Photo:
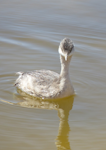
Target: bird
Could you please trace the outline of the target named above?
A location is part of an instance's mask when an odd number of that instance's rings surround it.
[[[71,59],[75,50],[74,45],[71,39],[69,38],[64,38],[60,43],[58,50],[60,57],[61,69],[60,74],[50,70],[39,70],[23,72],[17,72],[16,74],[20,75],[19,76],[16,80],[14,86],[16,87],[17,91],[20,90],[25,93],[32,96],[44,99],[49,99],[64,98],[69,96],[74,95],[74,89],[72,83],[70,79],[70,72],[69,68]]]

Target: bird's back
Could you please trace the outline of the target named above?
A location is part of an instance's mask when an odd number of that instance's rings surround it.
[[[55,72],[48,70],[35,70],[37,71],[29,72],[20,72],[18,73],[19,75],[18,79],[16,80],[15,85],[17,88],[22,90],[22,91],[34,96],[41,97],[50,97],[52,96],[53,98],[56,92],[56,90],[58,90],[59,74]]]

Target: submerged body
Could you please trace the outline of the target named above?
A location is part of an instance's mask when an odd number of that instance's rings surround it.
[[[61,98],[69,96],[74,94],[74,90],[70,79],[69,70],[69,66],[70,62],[74,49],[74,48],[73,44],[71,40],[67,38],[65,38],[65,40],[64,38],[60,44],[59,49],[61,65],[61,73],[59,74],[49,70],[38,70],[31,72],[18,72],[19,76],[15,83],[15,87],[16,85],[17,89],[19,89],[28,94],[36,97],[47,98]]]

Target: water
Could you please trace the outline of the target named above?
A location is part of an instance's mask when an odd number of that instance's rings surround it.
[[[64,0],[38,1],[11,0],[5,1],[6,0],[0,2],[0,150],[8,150],[6,149],[17,150],[54,150],[56,149],[61,150],[65,149],[80,150],[105,150],[106,148],[106,93],[106,4],[105,0],[89,0],[84,1],[82,0],[62,1]],[[17,94],[13,85],[16,78],[15,72],[20,71],[31,71],[37,69],[49,69],[59,73],[60,71],[60,65],[58,51],[59,42],[65,37],[68,37],[72,39],[75,45],[76,51],[72,59],[70,67],[71,79],[76,92],[76,96],[61,100],[51,101],[44,101],[27,98],[25,100]]]

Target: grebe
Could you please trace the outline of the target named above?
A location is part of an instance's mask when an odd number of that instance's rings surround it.
[[[58,73],[48,70],[38,70],[31,72],[18,72],[16,73],[20,75],[19,76],[15,82],[15,85],[17,89],[21,90],[21,91],[33,96],[36,97],[51,99],[56,98],[60,98],[67,97],[74,94],[74,89],[70,79],[69,68],[70,63],[74,50],[74,46],[72,41],[68,38],[64,38],[60,43],[58,51],[60,55],[61,69],[61,71],[59,75]]]

